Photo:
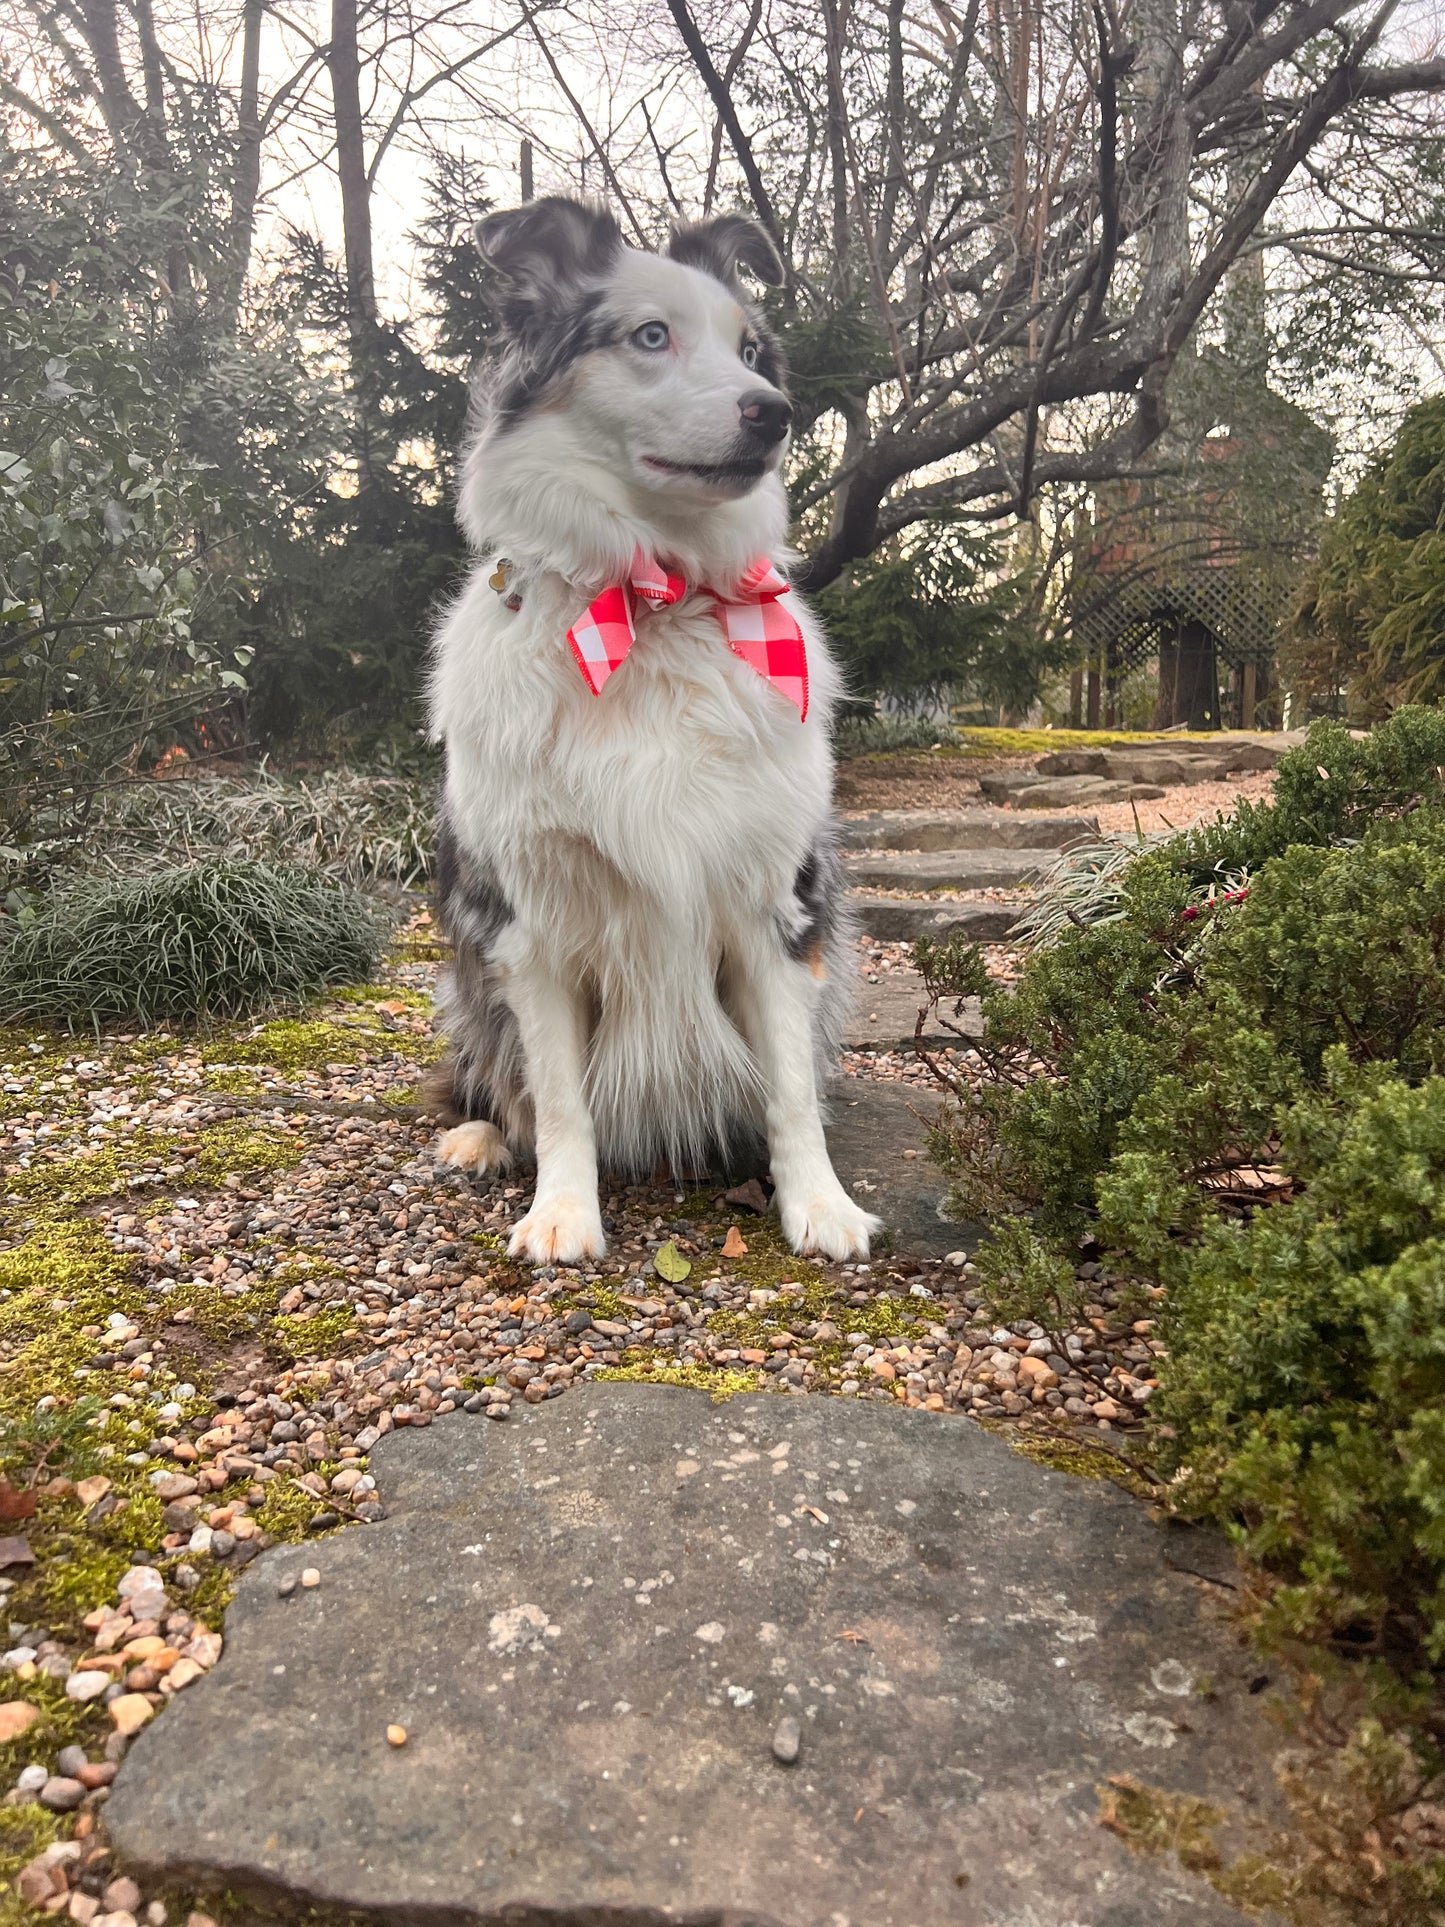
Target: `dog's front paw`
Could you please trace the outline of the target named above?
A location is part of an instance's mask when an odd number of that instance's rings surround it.
[[[779,1202],[782,1229],[795,1253],[821,1256],[830,1260],[860,1259],[869,1256],[870,1238],[882,1228],[882,1220],[855,1205],[838,1184]]]
[[[511,1154],[499,1129],[493,1123],[471,1120],[443,1133],[437,1142],[434,1154],[438,1160],[472,1172],[479,1176],[495,1171],[504,1171],[511,1165]]]
[[[528,1214],[515,1226],[508,1246],[509,1256],[524,1258],[534,1264],[574,1264],[585,1258],[601,1258],[605,1253],[606,1243],[596,1199],[564,1194],[548,1199],[537,1198]]]

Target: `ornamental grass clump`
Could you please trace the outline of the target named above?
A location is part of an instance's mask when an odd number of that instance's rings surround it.
[[[0,953],[0,1020],[95,1026],[108,1020],[150,1025],[237,1016],[302,998],[329,983],[365,980],[377,962],[385,939],[385,918],[358,892],[294,869],[261,862],[196,862],[132,877],[89,877],[74,883],[18,928]]]
[[[960,1088],[935,1137],[966,1208],[999,1221],[989,1270],[1071,1274],[1081,1238],[1097,1239],[1114,1269],[1164,1291],[1154,1311],[1169,1354],[1148,1409],[1157,1457],[1179,1510],[1224,1521],[1248,1555],[1271,1575],[1265,1618],[1277,1633],[1323,1635],[1430,1669],[1445,1667],[1445,793],[1445,716],[1403,711],[1363,744],[1323,727],[1284,762],[1275,800],[1141,854],[1122,875],[1110,920],[1070,925],[1030,953],[1015,991],[987,995],[984,1089]],[[942,996],[978,990],[978,961],[934,949],[919,957]]]

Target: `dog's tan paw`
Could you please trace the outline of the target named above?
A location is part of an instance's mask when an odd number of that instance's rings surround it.
[[[438,1139],[434,1154],[439,1161],[474,1173],[479,1176],[510,1168],[511,1154],[500,1131],[491,1122],[471,1121],[448,1130]]]
[[[606,1243],[596,1199],[563,1195],[546,1200],[538,1200],[514,1229],[508,1246],[509,1256],[524,1258],[534,1264],[574,1264],[585,1258],[601,1258],[605,1253]]]
[[[856,1206],[839,1185],[836,1189],[780,1204],[780,1216],[785,1237],[795,1253],[819,1256],[835,1261],[867,1258],[870,1248],[870,1239],[882,1229],[882,1220]]]

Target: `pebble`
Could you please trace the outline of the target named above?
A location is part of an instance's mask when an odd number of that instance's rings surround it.
[[[153,1715],[156,1709],[142,1693],[122,1693],[109,1702],[108,1709],[110,1717],[117,1731],[128,1736],[139,1730]]]
[[[57,1757],[57,1770],[59,1774],[71,1777],[77,1776],[80,1770],[89,1763],[85,1748],[75,1745],[62,1748]]]
[[[306,1567],[300,1575],[300,1583],[303,1588],[310,1589],[318,1587],[321,1582],[321,1574],[319,1570],[313,1567]]]
[[[60,1812],[71,1812],[83,1802],[87,1790],[78,1779],[62,1775],[58,1775],[47,1779],[38,1794],[39,1803],[51,1811]]]
[[[386,1738],[389,1745],[395,1748],[399,1748],[405,1745],[408,1737],[406,1729],[398,1724],[389,1724],[386,1729]]]
[[[136,1882],[128,1876],[121,1876],[112,1880],[103,1890],[102,1903],[107,1912],[121,1911],[134,1914],[140,1906],[142,1897],[140,1889]]]
[[[76,1702],[85,1703],[101,1696],[111,1682],[111,1674],[102,1671],[82,1669],[71,1673],[66,1681],[65,1688],[67,1697]]]
[[[280,1578],[277,1587],[278,1596],[282,1598],[288,1598],[293,1595],[297,1588],[298,1582],[297,1576],[293,1573],[288,1573]]]
[[[21,1737],[35,1722],[39,1716],[38,1708],[27,1700],[0,1703],[0,1745],[7,1744]]]
[[[778,1722],[773,1734],[771,1748],[774,1757],[780,1764],[791,1765],[797,1761],[801,1748],[801,1728],[797,1717],[787,1716]]]
[[[28,1795],[38,1793],[51,1777],[46,1767],[36,1764],[32,1764],[23,1768],[17,1778],[16,1789],[23,1794]]]

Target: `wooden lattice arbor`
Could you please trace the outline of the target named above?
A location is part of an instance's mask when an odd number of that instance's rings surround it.
[[[1115,725],[1123,677],[1158,660],[1158,686],[1152,727],[1255,727],[1274,684],[1277,640],[1300,563],[1309,551],[1332,453],[1330,438],[1302,411],[1219,357],[1195,364],[1187,397],[1205,432],[1191,433],[1186,421],[1161,448],[1159,477],[1099,490],[1077,551],[1069,611],[1085,672],[1087,726]],[[1210,421],[1221,393],[1230,395],[1231,422]]]

